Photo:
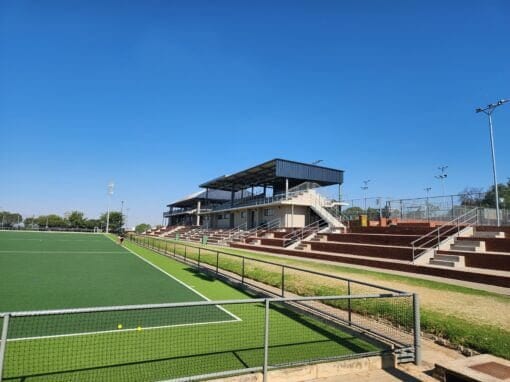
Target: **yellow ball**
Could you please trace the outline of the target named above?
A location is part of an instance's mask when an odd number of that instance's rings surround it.
[[[139,325],[137,328],[138,331],[141,331],[142,329],[141,325],[140,327]]]
[[[122,324],[118,324],[117,328],[120,329],[124,328],[123,327],[123,325]]]

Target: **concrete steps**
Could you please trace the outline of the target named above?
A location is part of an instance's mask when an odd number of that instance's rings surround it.
[[[505,232],[497,232],[481,231],[477,231],[475,228],[474,237],[479,238],[506,238]]]
[[[453,245],[452,243],[450,246],[450,250],[470,252],[485,252],[486,250],[485,242],[482,240],[475,240],[477,239],[469,240],[459,240],[456,238]]]
[[[465,260],[463,256],[455,255],[449,255],[439,254],[435,253],[434,257],[429,260],[429,264],[439,266],[459,268],[460,266],[461,268],[465,267]]]

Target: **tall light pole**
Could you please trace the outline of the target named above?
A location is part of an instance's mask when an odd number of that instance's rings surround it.
[[[365,184],[360,188],[363,190],[364,194],[364,204],[365,214],[367,211],[367,207],[366,209],[367,200],[366,202],[367,197],[368,183],[372,180],[368,179],[370,180],[363,180],[363,184]]]
[[[114,183],[112,180],[108,185],[108,201],[107,214],[106,229],[106,233],[109,233],[109,224],[110,210],[111,196],[113,195],[114,189]]]
[[[510,101],[508,100],[502,99],[495,103],[487,105],[485,108],[477,108],[474,112],[478,113],[482,112],[488,116],[489,123],[490,141],[491,152],[492,160],[493,174],[493,178],[495,193],[496,208],[497,222],[497,226],[500,226],[501,223],[500,220],[499,197],[498,190],[495,155],[494,140],[493,128],[492,119],[492,114],[496,108]]]
[[[429,192],[430,192],[432,188],[431,187],[427,187],[423,190],[426,191],[426,208],[427,220],[430,221],[429,210]]]
[[[435,178],[440,180],[441,181],[442,189],[442,194],[443,198],[445,196],[444,181],[447,177],[446,169],[449,167],[444,165],[443,166],[439,166],[438,169],[441,173],[440,174],[435,176]]]
[[[121,232],[124,226],[124,222],[123,211],[124,202],[122,199],[121,204]]]

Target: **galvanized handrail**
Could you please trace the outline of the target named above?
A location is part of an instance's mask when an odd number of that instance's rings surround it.
[[[479,207],[477,207],[464,214],[438,227],[432,231],[422,236],[411,242],[413,262],[428,250],[437,247],[437,250],[444,239],[440,239],[445,235],[450,236],[460,233],[461,226],[472,226],[477,224]],[[416,243],[422,242],[419,246]],[[416,253],[419,249],[420,253]],[[446,229],[442,231],[445,227]],[[426,240],[425,242],[421,241]]]
[[[284,246],[287,247],[298,241],[300,241],[309,236],[320,231],[322,229],[329,225],[327,222],[321,219],[310,224],[300,229],[292,231],[283,237],[284,241]]]

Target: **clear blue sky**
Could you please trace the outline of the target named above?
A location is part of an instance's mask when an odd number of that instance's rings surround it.
[[[510,96],[510,3],[506,1],[230,1],[36,1],[10,0],[0,2],[0,207],[26,214],[61,213],[78,208],[92,218],[107,209],[106,185],[111,178],[117,184],[112,206],[118,209],[123,199],[129,209],[129,225],[140,222],[159,223],[165,204],[195,190],[202,181],[277,157],[307,162],[322,159],[324,165],[345,170],[345,193],[348,198],[360,196],[362,179],[372,179],[368,195],[403,197],[423,196],[423,187],[432,186],[432,194],[440,194],[437,165],[449,165],[446,192],[457,193],[467,186],[487,187],[492,181],[487,119],[474,113],[474,108]],[[510,175],[510,104],[499,108],[494,117],[499,180],[504,182]]]

